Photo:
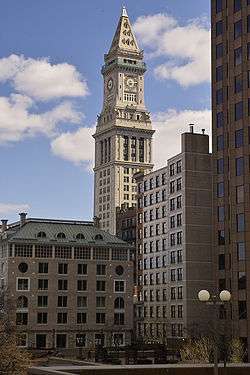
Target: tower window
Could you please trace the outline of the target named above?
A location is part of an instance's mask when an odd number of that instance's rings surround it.
[[[136,94],[132,93],[124,93],[124,101],[135,102],[136,102],[137,98],[136,100]]]

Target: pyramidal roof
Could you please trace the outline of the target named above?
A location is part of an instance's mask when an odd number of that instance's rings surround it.
[[[125,7],[123,7],[119,21],[113,40],[108,54],[114,54],[112,53],[117,52],[120,50],[126,52],[139,53],[140,51],[135,37],[133,33],[129,18]]]

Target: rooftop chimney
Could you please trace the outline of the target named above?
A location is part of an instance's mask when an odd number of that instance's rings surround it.
[[[1,228],[1,230],[3,233],[6,229],[7,231],[7,224],[8,220],[6,219],[2,219],[1,222],[2,223]]]
[[[20,227],[21,227],[25,224],[26,220],[27,213],[19,213],[20,219]]]
[[[204,136],[205,132],[205,129],[202,129],[202,133]]]
[[[100,228],[100,218],[96,216],[93,218],[94,225],[95,227]]]
[[[195,132],[194,131],[194,124],[189,124],[190,132],[191,133]]]

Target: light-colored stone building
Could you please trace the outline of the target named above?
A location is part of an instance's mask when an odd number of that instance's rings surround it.
[[[197,297],[198,291],[205,288],[210,288],[212,284],[212,261],[211,257],[212,245],[211,233],[212,219],[212,172],[211,155],[209,151],[209,135],[193,133],[192,125],[189,133],[184,133],[181,137],[182,144],[181,153],[168,160],[166,166],[161,169],[152,172],[143,177],[138,173],[138,227],[137,236],[138,251],[137,278],[138,290],[137,321],[138,335],[149,341],[155,340],[162,341],[169,337],[180,338],[184,337],[198,326],[205,319],[203,308]]]
[[[7,225],[6,220],[2,220],[0,239],[0,276],[2,291],[5,298],[5,307],[11,306],[8,311],[9,318],[16,322],[16,326],[20,336],[19,342],[20,346],[38,349],[56,349],[73,353],[79,348],[88,350],[93,348],[98,344],[109,347],[115,343],[121,345],[130,344],[133,326],[133,270],[132,247],[116,237],[99,229],[90,222],[26,218],[26,214],[20,214],[20,221]]]
[[[143,60],[143,53],[138,46],[125,8],[124,7],[109,51],[104,57],[105,63],[101,70],[104,80],[104,91],[103,108],[98,120],[95,135],[95,165],[94,169],[95,175],[95,188],[94,215],[100,218],[101,228],[111,233],[116,234],[116,208],[132,207],[136,205],[136,184],[133,178],[133,174],[140,169],[148,173],[152,168],[152,156],[151,141],[153,133],[150,116],[145,106],[144,97],[144,74],[147,68]]]

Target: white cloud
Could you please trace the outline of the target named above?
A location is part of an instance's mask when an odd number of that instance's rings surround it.
[[[12,82],[14,89],[18,92],[38,100],[45,101],[57,98],[70,97],[83,97],[87,95],[88,91],[87,84],[85,80],[73,65],[67,63],[55,64],[51,64],[48,59],[44,58],[39,59],[25,58],[24,56],[12,55],[8,57],[0,59],[0,81],[4,82],[8,80]]]
[[[150,57],[154,58],[159,57],[163,57],[166,61],[155,68],[154,73],[159,79],[174,80],[178,82],[181,86],[186,87],[210,81],[210,62],[211,58],[210,45],[210,31],[204,24],[203,19],[191,21],[185,26],[179,25],[177,21],[172,17],[166,14],[155,14],[157,15],[142,16],[138,18],[134,25],[134,29],[142,46],[146,47],[146,51]]]
[[[72,133],[68,132],[62,134],[58,137],[52,141],[51,146],[52,152],[56,155],[62,158],[72,162],[76,164],[82,164],[88,168],[92,167],[94,156],[94,139],[91,137],[94,132],[94,127],[89,128],[82,128],[77,131]]]
[[[1,203],[0,201],[0,213],[1,215],[5,215],[14,212],[24,212],[26,211],[31,207],[27,204],[21,204],[5,203]]]
[[[195,132],[201,132],[201,129],[205,129],[206,134],[211,134],[211,111],[207,109],[203,110],[188,110],[178,111],[174,109],[170,109],[165,112],[158,113],[152,116],[153,128],[156,129],[153,142],[153,161],[156,169],[164,166],[169,158],[177,154],[181,151],[181,133],[190,131],[189,130],[188,124],[193,123],[195,124],[194,129]]]
[[[0,97],[0,144],[3,143],[15,142],[27,137],[30,137],[39,134],[43,134],[49,136],[53,136],[57,130],[57,126],[61,123],[69,122],[72,123],[79,123],[82,115],[74,109],[72,103],[68,102],[63,102],[46,112],[36,112],[33,110],[34,104],[33,100],[26,96],[19,94],[13,94],[9,97]]]

